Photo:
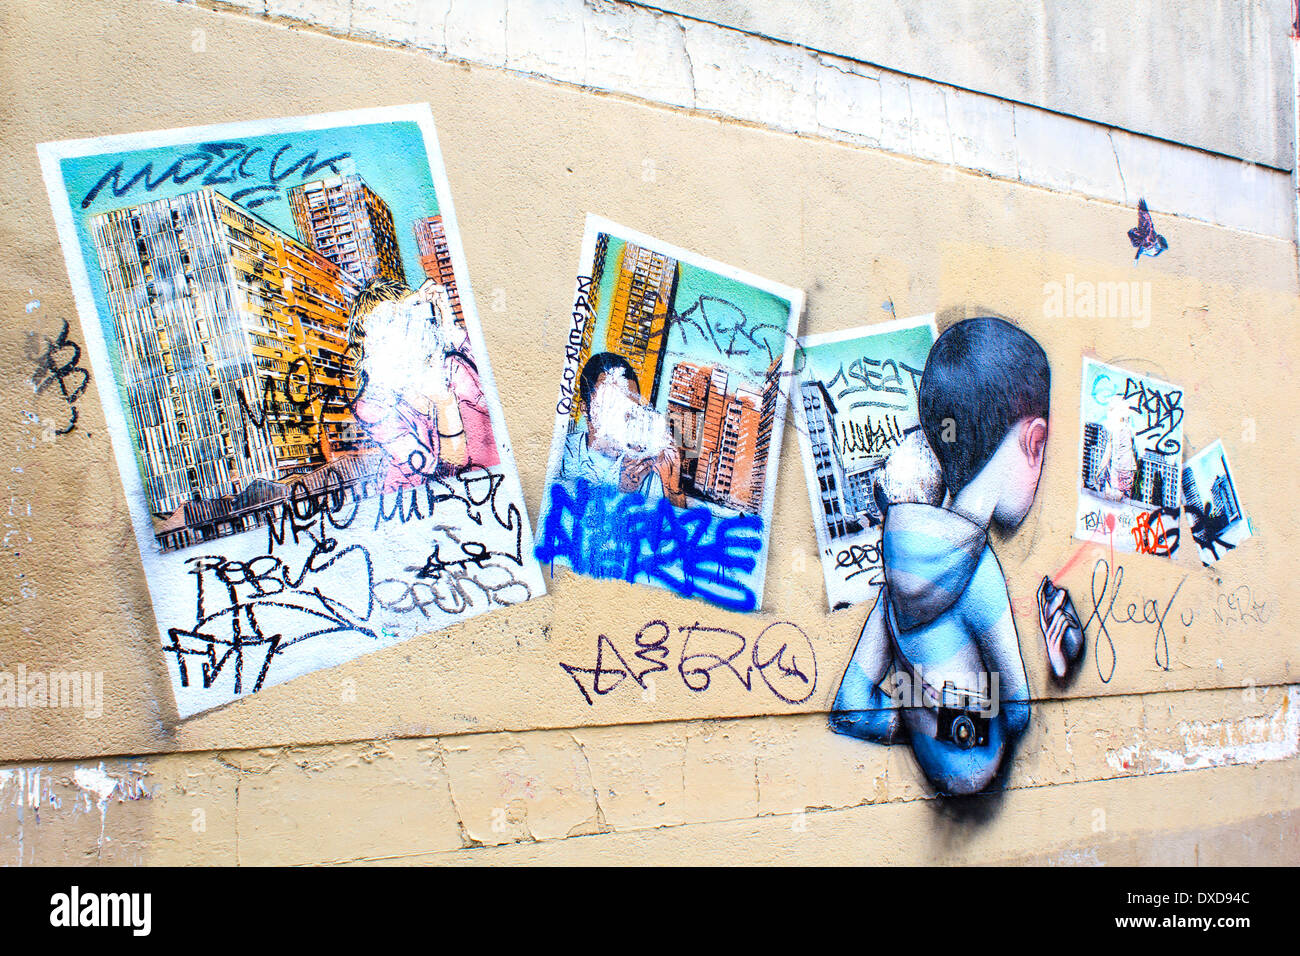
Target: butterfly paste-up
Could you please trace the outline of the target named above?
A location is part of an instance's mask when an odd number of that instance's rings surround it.
[[[1138,226],[1128,231],[1128,236],[1132,244],[1137,250],[1134,261],[1136,262],[1144,253],[1151,256],[1157,256],[1168,249],[1168,242],[1164,237],[1156,232],[1153,221],[1144,198],[1139,200],[1138,209]]]

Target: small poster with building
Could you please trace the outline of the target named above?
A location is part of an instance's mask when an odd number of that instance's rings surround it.
[[[1107,545],[1117,551],[1173,557],[1178,548],[1182,479],[1183,428],[1183,390],[1149,375],[1112,366],[1085,357],[1083,364],[1079,474],[1079,499],[1074,536]]]
[[[648,584],[739,612],[761,607],[777,466],[803,292],[753,276],[590,215],[586,226],[537,538],[537,556],[542,562],[590,576]]]
[[[478,319],[430,109],[419,105],[43,144],[38,150],[135,533],[181,718],[299,676],[544,592],[544,580],[532,552],[530,527]]]
[[[1184,468],[1182,477],[1183,507],[1189,519],[1192,537],[1199,549],[1200,557],[1204,565],[1210,566],[1253,535],[1253,526],[1238,497],[1236,484],[1221,441],[1217,441],[1189,459]]]
[[[829,609],[840,610],[872,599],[883,581],[880,547],[882,510],[879,500],[886,462],[893,452],[923,438],[919,425],[918,389],[926,358],[937,336],[933,314],[801,338],[796,363],[795,413]],[[921,475],[916,473],[912,498],[919,501]]]

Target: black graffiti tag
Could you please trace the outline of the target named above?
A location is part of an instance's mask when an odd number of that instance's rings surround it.
[[[1181,452],[1181,442],[1172,436],[1183,420],[1184,411],[1181,405],[1183,394],[1181,390],[1160,391],[1141,380],[1131,377],[1127,379],[1123,399],[1131,402],[1131,410],[1145,417],[1145,423],[1137,432],[1138,437],[1154,433],[1156,437],[1154,450],[1162,454],[1177,454]]]
[[[316,150],[296,149],[292,143],[284,142],[273,150],[240,142],[208,142],[198,144],[155,174],[152,161],[146,162],[128,175],[125,162],[119,162],[105,172],[87,192],[80,202],[81,209],[87,209],[106,186],[117,199],[141,186],[147,194],[167,184],[184,185],[202,176],[195,188],[221,185],[240,187],[229,192],[229,198],[249,209],[278,198],[285,180],[297,173],[300,181],[306,181],[325,168],[339,176],[338,163],[350,158],[351,153],[341,152],[319,160]]]
[[[66,426],[55,430],[57,434],[68,434],[74,430],[78,419],[77,399],[82,395],[89,383],[89,373],[78,364],[81,358],[81,347],[69,338],[69,325],[65,318],[57,339],[46,338],[44,350],[29,355],[37,366],[31,379],[35,393],[40,396],[56,384],[69,410],[69,420]]]

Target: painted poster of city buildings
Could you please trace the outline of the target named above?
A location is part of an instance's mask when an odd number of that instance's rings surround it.
[[[650,509],[663,506],[713,520],[747,519],[734,526],[756,531],[752,553],[738,561],[738,606],[750,609],[760,603],[776,466],[802,294],[590,216],[548,472],[548,489],[538,534],[546,530],[556,485],[606,490]],[[637,561],[636,527],[611,525],[603,539],[588,534],[573,552],[548,548],[542,558],[599,576],[643,580],[706,599],[691,585],[691,556],[671,555],[677,571],[657,575],[653,568],[665,552]],[[711,539],[700,537],[702,557]]]
[[[41,156],[90,354],[183,714],[205,709],[261,687],[545,590],[527,539],[522,496],[477,318],[428,106],[415,106],[44,144]],[[474,509],[488,486],[494,514],[512,518],[485,525]],[[232,602],[212,619],[214,586]],[[492,586],[466,587],[465,576],[486,576]],[[433,501],[444,501],[433,528]]]
[[[355,414],[361,390],[356,343],[349,341],[349,318],[360,290],[377,278],[413,289],[433,283],[457,327],[465,328],[442,221],[433,196],[393,209],[357,169],[359,157],[352,155],[314,170],[311,180],[256,194],[245,206],[214,185],[184,190],[93,215],[87,220],[111,322],[110,348],[115,358],[158,545],[166,551],[264,524],[273,501],[287,499],[293,488],[345,488],[362,496],[380,489],[390,456]],[[476,441],[484,447],[495,447],[490,421],[483,418]]]
[[[1198,547],[1202,563],[1209,567],[1254,534],[1252,524],[1238,496],[1236,483],[1221,441],[1216,441],[1188,460],[1183,470],[1182,485],[1184,510],[1189,518],[1191,534]]]
[[[792,395],[829,608],[836,611],[871,599],[883,581],[880,549],[882,514],[877,492],[888,457],[912,436],[919,436],[918,389],[925,362],[937,334],[933,314],[800,339],[795,390]]]
[[[1118,551],[1173,557],[1178,548],[1182,482],[1183,420],[1182,389],[1157,378],[1084,358],[1081,403],[1081,437],[1079,461],[1079,496],[1075,537],[1106,544]]]

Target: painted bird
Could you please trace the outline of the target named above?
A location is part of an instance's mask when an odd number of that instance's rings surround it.
[[[1128,231],[1130,241],[1137,251],[1134,260],[1135,264],[1144,253],[1151,256],[1157,256],[1168,249],[1168,242],[1164,237],[1156,232],[1153,221],[1144,198],[1140,198],[1138,206],[1138,226]]]

